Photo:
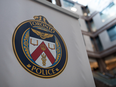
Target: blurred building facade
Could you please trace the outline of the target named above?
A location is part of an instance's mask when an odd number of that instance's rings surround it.
[[[71,11],[80,16],[79,19],[80,26],[82,33],[82,35],[85,45],[89,59],[91,68],[93,72],[94,78],[98,79],[94,81],[96,81],[96,87],[116,87],[116,49],[116,10],[115,12],[116,6],[116,0],[51,0],[47,0],[67,10]],[[84,2],[83,6],[82,4],[79,4],[83,2],[84,1]],[[97,75],[96,73],[97,71]],[[107,86],[106,84],[107,82]]]
[[[76,14],[78,14],[80,16],[79,20],[82,33],[83,38],[87,52],[90,62],[91,67],[93,71],[97,69],[99,69],[100,72],[107,72],[107,71],[115,68],[116,66],[115,61],[116,63],[116,16],[116,12],[113,10],[116,9],[116,5],[115,0],[106,0],[106,2],[103,1],[103,2],[105,5],[105,7],[104,7],[99,3],[103,3],[101,2],[98,3],[99,0],[86,0],[89,1],[86,6],[80,4],[75,0],[47,0],[55,4],[61,6],[63,8],[73,12]]]

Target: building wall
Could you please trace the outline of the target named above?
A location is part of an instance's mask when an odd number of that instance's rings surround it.
[[[90,7],[91,2],[90,4],[89,2],[88,7],[88,8],[90,12],[91,15],[95,10]]]
[[[116,45],[116,40],[112,41],[111,41],[107,32],[107,30],[106,30],[101,33],[99,35],[100,40],[102,44],[104,50],[108,48],[114,46],[112,45]],[[102,21],[102,20],[99,13],[93,17],[93,20],[95,24],[95,26],[97,30],[104,26],[111,21],[116,18],[115,16],[110,17],[110,18],[103,22]]]
[[[104,50],[115,45],[116,45],[116,40],[112,41],[111,41],[107,32],[108,31],[105,31],[100,34],[99,35],[102,45]]]
[[[77,14],[82,16],[83,14],[83,13],[80,6],[76,4],[75,3],[73,7],[69,6],[65,7],[64,3],[66,3],[62,0],[60,0],[61,2],[61,4],[62,8],[63,8]],[[72,11],[71,8],[76,8],[76,11]],[[69,1],[69,3],[70,3],[70,2]]]
[[[114,19],[113,19],[116,18],[115,16],[113,16],[109,18],[106,20],[105,21],[101,18],[99,13],[93,17],[93,21],[94,21],[97,30],[99,29]],[[103,21],[104,21],[104,22]]]
[[[62,6],[61,4],[62,8],[63,8],[73,12],[77,14],[80,16],[79,21],[79,23],[81,30],[86,31],[88,31],[86,24],[84,19],[81,18],[82,15],[83,17],[83,12],[80,5],[76,4],[75,3],[73,7],[77,9],[78,10],[74,12],[75,11],[72,11],[70,6],[68,7],[69,6],[65,7],[64,4],[65,2],[62,0],[61,1]],[[83,35],[83,37],[85,44],[86,50],[93,51],[93,49],[91,41],[89,36]]]
[[[81,29],[81,30],[86,31],[88,31],[87,26],[84,19],[80,18],[79,17],[79,21]]]
[[[89,36],[83,35],[84,40],[85,44],[86,50],[93,51],[94,51],[92,45],[91,41]]]
[[[93,51],[92,43],[89,36],[85,35],[83,35],[83,37],[85,44],[86,50]],[[80,18],[79,17],[79,22],[81,30],[89,32],[88,31],[88,30],[84,19]]]

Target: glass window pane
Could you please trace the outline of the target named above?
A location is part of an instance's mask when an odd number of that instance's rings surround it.
[[[100,14],[102,21],[103,22],[110,18],[111,17],[116,15],[115,8],[116,10],[116,4],[113,2],[111,3],[104,9],[100,12]]]
[[[110,40],[112,41],[116,40],[116,26],[115,26],[111,27],[111,28],[107,30]]]
[[[64,7],[73,7],[74,5],[75,4],[71,2],[66,0],[63,0]]]

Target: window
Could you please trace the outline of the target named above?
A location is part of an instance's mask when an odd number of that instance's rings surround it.
[[[56,4],[56,1],[54,0],[51,1],[53,2],[51,3]]]
[[[96,41],[99,51],[103,51],[103,47],[99,37],[98,35],[95,39],[96,39]]]
[[[86,16],[90,16],[89,12],[90,14],[90,12],[88,8],[88,6],[84,7],[82,7],[83,15]]]
[[[89,32],[95,32],[97,30],[93,20],[91,19],[90,21],[86,21],[86,24]]]
[[[73,7],[74,5],[74,3],[66,0],[63,0],[64,4],[64,7]]]
[[[75,2],[68,0],[62,0],[62,7],[68,10],[73,12],[77,12],[77,6],[76,8],[77,4],[76,6]]]
[[[94,51],[103,51],[103,47],[99,37],[98,35],[97,37],[93,38],[95,39],[91,38],[92,44],[93,42],[93,47]]]
[[[102,21],[103,22],[110,18],[111,17],[116,15],[115,8],[116,10],[116,4],[113,2],[111,3],[104,9],[100,12],[100,14]]]
[[[110,40],[112,41],[116,40],[116,25],[107,30]]]
[[[97,31],[96,30],[96,28],[93,20],[90,20],[90,23],[92,31],[93,32]]]

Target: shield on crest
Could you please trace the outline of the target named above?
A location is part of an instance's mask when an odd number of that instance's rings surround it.
[[[44,68],[52,66],[54,64],[56,57],[55,39],[54,35],[49,32],[44,31],[40,29],[35,29],[31,28],[30,31],[30,35],[29,39],[30,37],[30,41],[29,48],[30,54],[35,63]]]
[[[13,45],[13,49],[17,59],[19,62],[23,67],[26,70],[30,73],[38,77],[43,78],[52,78],[57,76],[65,69],[67,62],[67,49],[64,41],[60,34],[55,29],[47,20],[44,16],[34,16],[34,20],[28,20],[21,23],[17,26],[13,34],[13,38],[12,41]]]

